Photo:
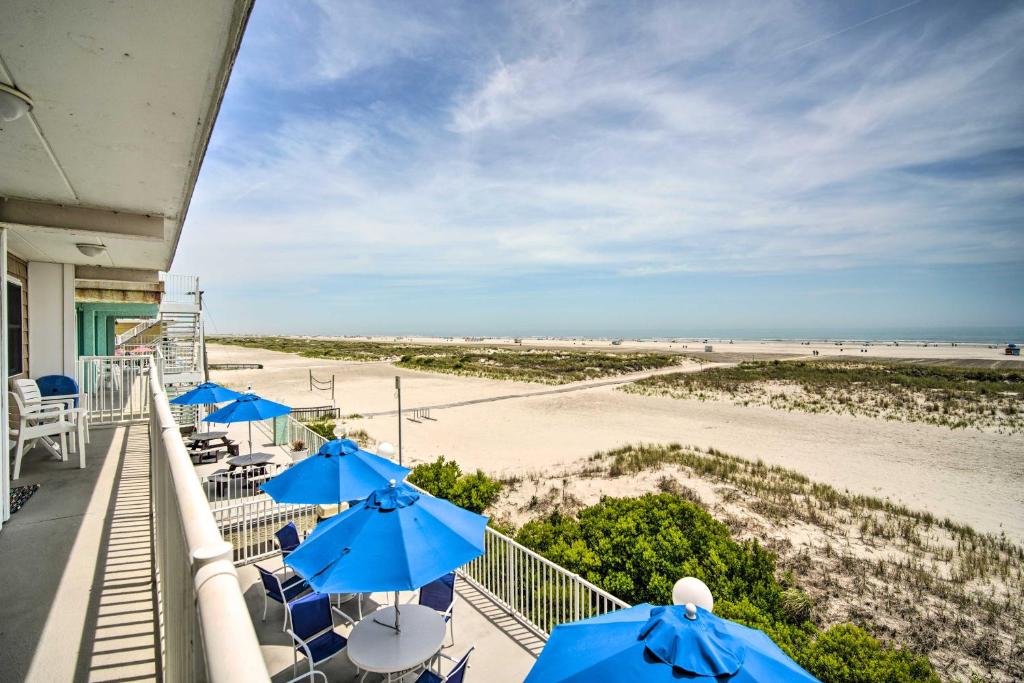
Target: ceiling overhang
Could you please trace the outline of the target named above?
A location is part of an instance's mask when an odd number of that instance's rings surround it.
[[[72,3],[40,3],[33,0],[10,0],[0,4],[0,80],[30,95],[35,105],[30,113],[12,122],[0,122],[0,225],[10,229],[10,250],[25,259],[119,268],[167,270],[170,265],[253,0],[163,2],[159,0],[113,3],[106,0],[78,0]],[[103,255],[88,257],[74,247],[79,243],[104,245]]]

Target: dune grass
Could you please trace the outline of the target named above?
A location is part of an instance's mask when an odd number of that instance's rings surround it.
[[[369,362],[376,361],[392,361],[396,366],[422,371],[549,384],[561,384],[668,367],[678,364],[678,356],[655,353],[610,353],[598,351],[520,349],[378,342],[363,340],[324,340],[277,337],[218,337],[211,340],[217,343],[298,354],[310,358]]]
[[[766,405],[774,408],[819,413],[842,413],[903,421],[923,422],[953,428],[992,429],[1011,434],[1024,432],[1024,371],[964,368],[887,362],[817,360],[780,362],[776,361],[744,362],[734,367],[709,369],[699,373],[673,373],[640,380],[622,389],[635,393],[701,400],[728,399],[742,405]]]

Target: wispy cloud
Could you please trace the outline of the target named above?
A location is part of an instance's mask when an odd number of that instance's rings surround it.
[[[456,4],[364,2],[257,5],[192,207],[179,266],[225,284],[263,277],[251,265],[266,262],[280,278],[410,277],[420,279],[514,277],[573,270],[639,279],[674,273],[747,273],[1024,262],[1024,164],[1019,163],[1024,129],[1023,47],[1024,11],[1019,4],[918,2],[807,5],[790,2],[628,5],[542,1]],[[988,157],[1011,161],[985,165],[985,173],[958,171]]]

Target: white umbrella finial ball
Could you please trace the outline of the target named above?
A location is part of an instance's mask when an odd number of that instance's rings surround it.
[[[378,447],[377,454],[382,457],[389,459],[393,459],[396,453],[395,447],[389,442],[381,442]]]
[[[713,611],[714,600],[711,592],[704,582],[694,577],[685,577],[675,582],[672,593],[673,604],[678,605],[683,605],[691,603],[708,611]]]

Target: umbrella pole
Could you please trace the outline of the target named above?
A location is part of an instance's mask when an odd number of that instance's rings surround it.
[[[400,620],[399,597],[399,593],[397,590],[395,593],[395,625],[394,627],[396,632],[400,632]]]
[[[252,421],[248,422],[248,435],[249,451],[251,455],[252,453],[252,432],[251,434]]]

